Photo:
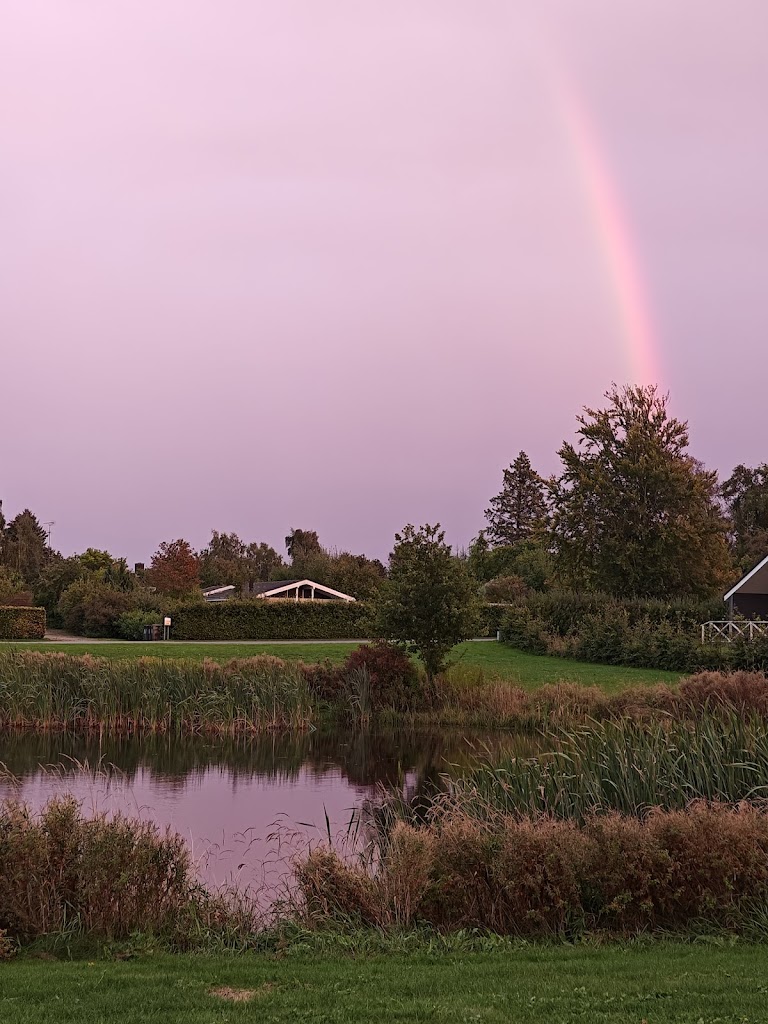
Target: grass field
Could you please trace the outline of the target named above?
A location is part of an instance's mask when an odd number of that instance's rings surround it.
[[[565,947],[516,947],[484,953],[449,953],[423,952],[348,957],[296,954],[278,959],[254,954],[228,957],[159,955],[126,962],[103,961],[47,962],[25,958],[0,966],[0,1019],[6,1024],[100,1024],[105,1021],[204,1024],[229,1021],[310,1022],[317,1024],[378,1024],[382,1021],[507,1024],[557,1024],[580,1021],[602,1024],[752,1024],[768,1020],[768,990],[765,946],[720,946],[660,942],[643,946]],[[236,1002],[231,997],[244,991],[250,997]]]
[[[480,669],[489,677],[504,678],[530,690],[546,683],[566,681],[599,686],[607,692],[614,692],[628,685],[677,681],[679,674],[664,671],[591,664],[552,657],[531,655],[491,641],[466,643],[457,648],[455,654],[460,671]],[[103,643],[85,644],[44,642],[38,643],[0,644],[0,650],[12,646],[27,650],[56,651],[74,655],[88,653],[105,658],[128,658],[144,656],[171,658],[211,659],[222,662],[235,658],[252,657],[261,654],[270,654],[283,659],[296,659],[311,662],[327,659],[333,662],[341,662],[356,645],[343,643],[228,644],[224,643]]]

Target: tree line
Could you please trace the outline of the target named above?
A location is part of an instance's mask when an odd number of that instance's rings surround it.
[[[585,408],[577,420],[576,437],[559,448],[560,472],[548,478],[540,476],[523,450],[504,472],[500,491],[487,504],[484,526],[466,552],[451,552],[438,525],[398,535],[389,568],[397,566],[401,542],[422,539],[463,565],[476,593],[490,602],[506,603],[552,587],[650,598],[707,597],[719,592],[768,552],[768,465],[738,466],[723,483],[689,452],[689,427],[669,412],[669,398],[656,387],[611,387],[603,409]],[[94,548],[68,558],[50,549],[44,527],[28,508],[6,523],[0,507],[0,604],[41,603],[53,621],[114,617],[116,611],[154,607],[158,594],[177,600],[199,593],[200,587],[307,577],[362,600],[373,600],[388,576],[384,565],[374,558],[325,549],[315,530],[292,529],[286,537],[284,555],[265,542],[243,540],[235,533],[213,531],[209,542],[199,553],[184,539],[161,542],[146,569],[131,570],[124,559]],[[420,572],[430,575],[422,558]]]

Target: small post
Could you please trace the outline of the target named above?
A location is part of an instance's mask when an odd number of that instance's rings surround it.
[[[170,639],[171,617],[165,615],[163,623],[163,639],[167,641]]]

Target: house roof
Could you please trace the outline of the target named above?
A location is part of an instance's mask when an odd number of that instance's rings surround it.
[[[276,589],[281,588],[293,587],[306,581],[297,580],[279,580],[255,582],[249,585],[249,592],[255,594],[268,593]]]
[[[211,595],[236,589],[234,585],[216,585],[202,588],[202,593],[205,595]]]
[[[295,580],[279,580],[253,583],[249,589],[251,593],[264,597],[275,596],[300,586],[308,586],[341,600],[352,602],[356,600],[353,596],[337,591],[332,588],[309,579],[299,579]]]
[[[762,560],[736,584],[724,597],[724,601],[727,601],[739,591],[746,593],[759,594],[768,594],[768,555]]]

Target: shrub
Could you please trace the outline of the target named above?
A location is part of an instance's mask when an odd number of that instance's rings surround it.
[[[117,622],[119,617],[134,606],[134,599],[130,592],[114,588],[95,575],[78,579],[64,590],[59,601],[58,610],[65,628],[75,634],[96,637],[109,637],[117,634]]]
[[[154,824],[101,815],[90,818],[83,817],[74,799],[53,800],[36,816],[22,805],[9,801],[0,806],[0,928],[13,938],[25,941],[78,925],[90,933],[107,938],[123,938],[135,932],[175,932],[177,917],[193,898],[190,858],[180,837],[160,831]]]
[[[368,870],[325,849],[314,850],[298,867],[297,877],[306,912],[314,923],[356,921],[376,927],[424,924],[446,930],[479,929],[524,937],[573,936],[596,928],[629,936],[649,930],[681,930],[704,925],[739,930],[746,902],[768,900],[768,814],[747,804],[734,808],[698,803],[680,811],[653,811],[643,820],[614,814],[588,817],[583,823],[496,815],[483,822],[452,808],[418,827],[401,822],[393,829],[388,844]]]
[[[301,668],[310,690],[317,699],[333,704],[359,704],[360,698],[358,691],[362,682],[369,711],[374,713],[387,709],[405,712],[415,710],[423,704],[426,696],[418,667],[401,649],[382,641],[359,646],[350,653],[342,664],[333,664],[328,661],[314,664],[302,664]]]
[[[46,616],[44,608],[5,606],[0,606],[0,640],[41,640],[45,637],[46,625]]]
[[[699,626],[715,614],[722,614],[722,609],[695,602],[621,601],[594,594],[572,594],[563,592],[533,595],[524,603],[508,608],[501,629],[501,640],[519,649],[538,654],[547,654],[593,662],[643,667],[682,672],[729,668],[768,668],[768,640],[728,644],[701,644]]]
[[[377,711],[387,708],[403,711],[412,710],[424,702],[424,691],[419,671],[415,663],[401,649],[380,641],[366,645],[362,645],[350,653],[343,666],[345,676],[362,669],[367,671],[369,678],[371,709]]]
[[[142,641],[144,637],[144,627],[155,624],[159,621],[159,612],[152,610],[133,609],[125,612],[118,617],[115,624],[115,634],[122,639],[133,641]]]

